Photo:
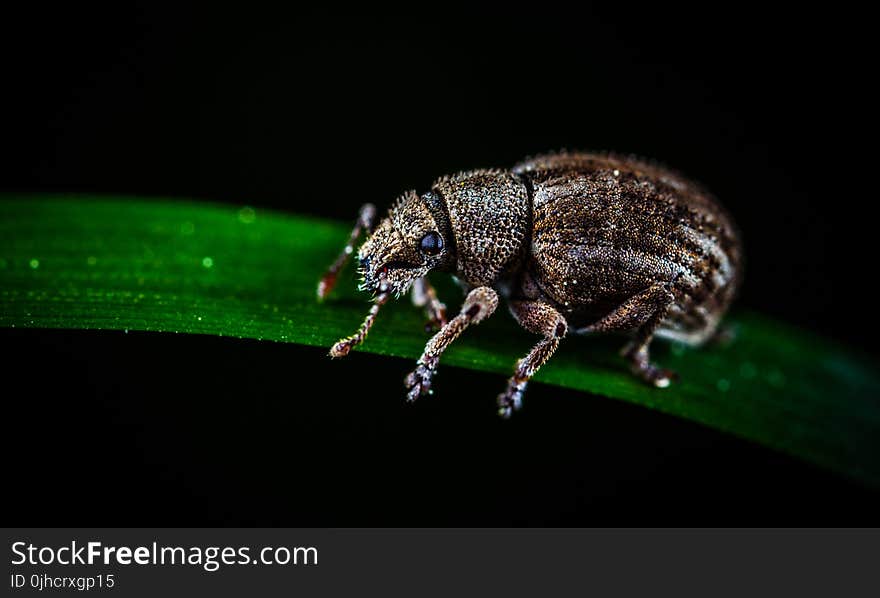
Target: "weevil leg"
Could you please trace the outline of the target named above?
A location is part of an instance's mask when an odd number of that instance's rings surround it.
[[[411,292],[412,303],[417,307],[424,308],[428,320],[425,327],[428,332],[440,329],[447,324],[446,313],[446,306],[440,301],[434,288],[425,276],[414,280]]]
[[[659,388],[668,387],[677,376],[676,372],[658,367],[650,362],[649,346],[658,327],[665,317],[674,301],[670,283],[656,283],[645,290],[626,301],[612,312],[594,324],[577,332],[609,332],[635,330],[634,338],[624,347],[621,353],[630,364],[633,373],[649,384]]]
[[[445,324],[427,343],[423,353],[417,363],[416,369],[403,380],[408,391],[407,398],[410,402],[429,392],[433,375],[443,351],[472,324],[477,324],[491,315],[497,307],[498,297],[496,291],[489,287],[475,287],[469,292],[462,306],[459,314]]]
[[[510,311],[521,326],[531,332],[542,335],[544,338],[538,342],[526,356],[517,362],[514,374],[508,381],[507,389],[497,397],[500,416],[509,418],[513,411],[521,408],[522,397],[529,380],[557,349],[568,328],[566,320],[557,310],[545,302],[539,301],[510,301]]]
[[[339,255],[320,280],[317,289],[318,300],[323,300],[332,289],[335,284],[338,275],[354,252],[355,245],[362,233],[371,234],[375,224],[376,209],[373,204],[367,203],[360,208],[358,218],[347,243]]]

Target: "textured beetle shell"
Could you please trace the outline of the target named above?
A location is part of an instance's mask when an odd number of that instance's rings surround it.
[[[469,172],[441,178],[434,183],[432,191],[443,198],[455,239],[457,275],[472,286],[491,285],[522,262],[522,254],[531,226],[531,207],[527,186],[509,171],[487,170]]]
[[[591,324],[634,295],[659,282],[668,283],[676,299],[656,334],[697,344],[711,336],[735,294],[741,277],[741,246],[735,226],[726,212],[704,188],[665,168],[636,159],[611,155],[563,153],[537,157],[520,163],[512,170],[531,187],[533,219],[528,259],[524,269],[524,292],[530,294],[537,292],[556,306],[574,327]]]

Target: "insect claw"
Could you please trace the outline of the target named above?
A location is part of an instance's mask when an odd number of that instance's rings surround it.
[[[329,355],[333,358],[340,358],[346,356],[350,351],[352,347],[352,343],[347,339],[343,339],[334,344],[329,351]]]
[[[498,414],[504,419],[509,419],[514,411],[519,411],[522,407],[522,398],[527,385],[527,380],[518,381],[514,378],[509,381],[506,391],[498,395],[497,399],[497,403],[499,407]]]
[[[420,393],[419,386],[414,386],[407,394],[406,400],[411,403],[415,401],[418,397]]]
[[[414,401],[421,396],[433,394],[431,387],[432,378],[436,370],[418,361],[416,369],[405,377],[404,384],[408,391],[406,396],[408,402]]]

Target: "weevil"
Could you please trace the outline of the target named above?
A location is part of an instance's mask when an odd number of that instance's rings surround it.
[[[499,412],[504,418],[520,408],[527,383],[569,334],[622,333],[630,338],[621,353],[638,379],[664,389],[678,376],[650,361],[649,346],[656,336],[699,347],[715,335],[742,279],[742,246],[732,217],[703,186],[649,160],[607,153],[560,152],[529,158],[509,169],[476,170],[440,177],[425,194],[406,191],[378,223],[374,205],[363,205],[346,247],[318,284],[318,298],[326,297],[362,234],[367,237],[356,253],[362,289],[373,293],[372,307],[358,332],[335,343],[329,355],[339,358],[363,341],[383,304],[410,291],[415,304],[425,308],[430,322],[439,329],[428,342],[414,369],[404,380],[410,402],[429,392],[442,352],[469,327],[493,315],[502,297],[514,318],[524,329],[542,337],[526,356],[518,361],[504,391],[497,398]],[[458,314],[447,320],[445,307],[425,276],[434,271],[450,272],[467,293]]]

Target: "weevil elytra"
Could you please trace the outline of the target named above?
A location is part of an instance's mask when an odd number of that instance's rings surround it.
[[[499,413],[506,417],[520,407],[527,382],[552,355],[567,334],[626,333],[631,338],[622,352],[635,375],[652,386],[666,388],[677,375],[650,362],[649,345],[655,336],[699,346],[714,335],[740,284],[742,250],[736,227],[727,212],[705,188],[666,168],[638,158],[610,154],[561,152],[528,159],[507,170],[477,170],[439,178],[427,193],[405,192],[379,222],[371,204],[364,206],[346,247],[318,285],[319,299],[327,295],[361,235],[367,236],[357,253],[363,289],[374,294],[372,307],[358,332],[334,344],[329,354],[341,358],[364,339],[382,304],[409,291],[439,331],[429,340],[413,372],[406,377],[407,398],[411,401],[428,392],[442,352],[467,329],[493,314],[501,295],[521,327],[543,337],[517,364],[504,392],[498,396]],[[467,293],[460,311],[447,322],[444,306],[425,277],[432,271],[451,272]]]

